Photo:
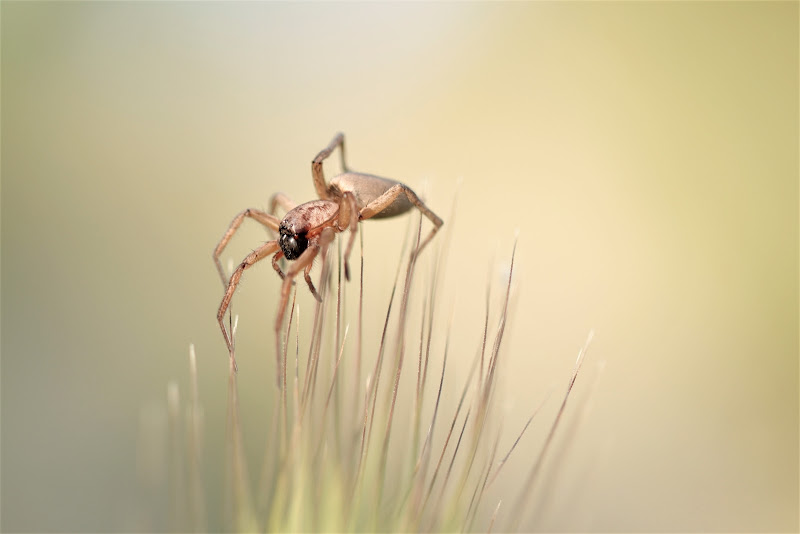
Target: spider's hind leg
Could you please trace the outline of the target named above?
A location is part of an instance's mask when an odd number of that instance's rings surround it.
[[[417,255],[434,236],[439,229],[443,224],[443,220],[427,207],[409,187],[401,183],[397,183],[380,196],[369,203],[360,212],[360,218],[363,220],[368,219],[377,215],[392,204],[399,195],[404,194],[410,203],[414,206],[433,223],[433,227],[430,232],[421,243],[415,252]]]

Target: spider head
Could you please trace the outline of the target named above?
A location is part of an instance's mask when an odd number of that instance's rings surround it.
[[[308,241],[304,232],[298,233],[294,233],[286,224],[282,223],[279,228],[280,236],[278,241],[281,249],[284,255],[287,260],[295,260],[305,251],[308,245]]]

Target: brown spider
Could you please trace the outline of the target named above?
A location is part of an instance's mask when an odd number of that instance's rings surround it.
[[[344,255],[345,277],[349,280],[349,257],[354,243],[358,222],[365,219],[393,217],[408,211],[414,206],[435,225],[414,253],[419,253],[442,225],[443,221],[425,205],[409,187],[395,180],[350,171],[345,163],[344,134],[338,133],[326,148],[319,152],[312,162],[313,183],[320,199],[296,205],[285,194],[277,193],[271,199],[269,212],[255,209],[247,209],[236,216],[214,250],[213,257],[226,290],[217,314],[217,318],[230,354],[232,365],[236,368],[232,338],[224,325],[223,318],[244,271],[259,261],[272,254],[272,266],[283,280],[280,302],[275,324],[276,346],[293,279],[302,270],[311,293],[320,302],[321,297],[315,288],[310,276],[313,260],[333,239],[336,233],[350,229],[350,236]],[[223,271],[219,258],[223,250],[246,216],[279,233],[278,239],[266,242],[244,258],[228,280]],[[339,146],[343,172],[334,177],[326,184],[322,168],[323,161]],[[283,257],[293,262],[284,274],[277,262]],[[288,211],[280,221],[274,214],[278,205]]]

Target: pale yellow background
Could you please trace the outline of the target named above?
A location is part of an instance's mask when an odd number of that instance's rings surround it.
[[[142,490],[140,414],[159,413],[171,378],[186,392],[188,344],[197,346],[207,427],[205,456],[211,526],[220,524],[226,354],[214,317],[222,290],[209,254],[232,216],[244,207],[263,207],[278,189],[301,201],[313,198],[309,161],[337,130],[346,131],[351,166],[405,180],[445,218],[460,183],[443,308],[457,308],[454,376],[462,376],[481,334],[485,280],[502,278],[517,228],[516,307],[504,351],[505,448],[551,386],[550,416],[588,331],[596,332],[569,416],[580,422],[547,488],[548,501],[524,529],[596,531],[798,531],[798,3],[518,3],[512,4],[2,3],[2,525],[4,531],[140,530],[164,520],[164,503]],[[270,336],[278,279],[267,264],[250,272],[236,302],[240,320],[240,378],[249,452],[256,466],[265,435],[265,401],[272,394]],[[393,272],[405,221],[364,224],[369,272],[378,282]],[[511,492],[525,475],[546,427],[527,434],[502,483]],[[236,260],[266,238],[251,227],[230,248]],[[377,282],[373,305],[382,315],[389,293]]]

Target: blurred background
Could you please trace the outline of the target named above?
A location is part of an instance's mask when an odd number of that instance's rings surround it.
[[[266,208],[271,194],[281,190],[298,201],[314,199],[309,162],[338,130],[347,134],[349,164],[356,169],[401,179],[422,195],[453,231],[441,307],[455,311],[454,373],[463,375],[482,331],[486,282],[502,283],[518,229],[514,316],[504,350],[505,449],[551,387],[555,406],[589,330],[596,332],[576,389],[583,391],[569,417],[580,419],[558,468],[549,479],[547,506],[522,528],[555,531],[798,531],[798,3],[357,3],[1,3],[2,41],[2,531],[111,531],[155,529],[165,504],[158,499],[159,473],[143,473],[160,453],[158,431],[141,432],[164,411],[168,381],[188,389],[188,346],[196,345],[206,425],[205,459],[210,526],[219,525],[228,359],[214,316],[222,293],[210,253],[235,213],[247,207]],[[271,327],[279,281],[267,263],[251,270],[237,295],[239,376],[248,452],[256,465],[267,434],[264,409],[272,393]],[[383,314],[407,220],[363,224],[369,300]],[[517,488],[538,449],[534,431],[522,443],[502,483]],[[246,225],[224,256],[238,260],[267,238],[256,224]]]

